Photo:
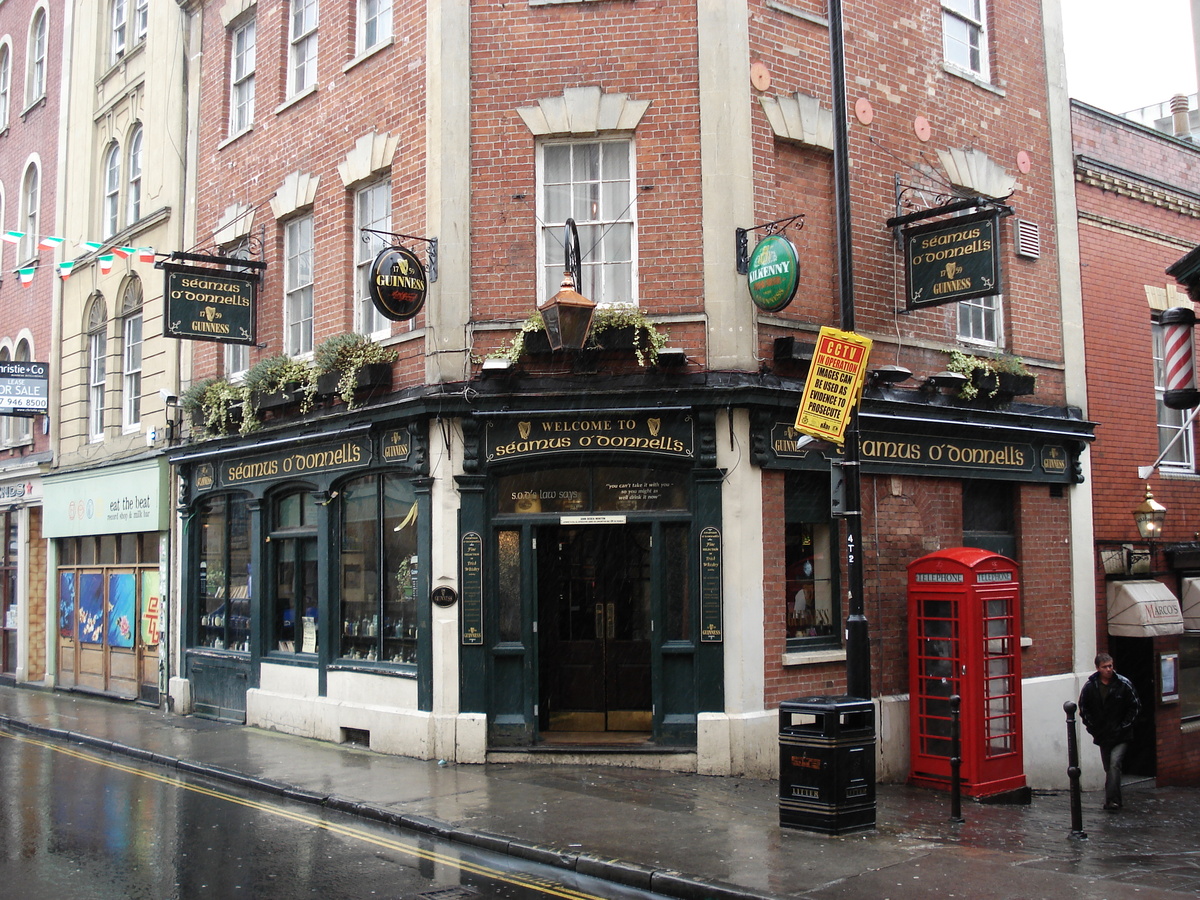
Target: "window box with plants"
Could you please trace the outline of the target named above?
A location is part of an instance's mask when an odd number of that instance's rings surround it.
[[[965,400],[990,399],[1006,399],[1015,396],[1033,394],[1036,388],[1036,376],[1028,371],[1020,357],[1005,355],[994,357],[980,357],[952,350],[947,369],[966,376],[968,380],[959,391],[958,397]]]
[[[277,355],[259,361],[247,371],[243,383],[248,392],[254,412],[281,409],[296,405],[305,413],[311,409],[315,392],[315,372],[306,362],[284,355]]]
[[[249,393],[243,384],[234,384],[222,377],[213,377],[194,383],[181,395],[180,404],[189,417],[194,427],[203,427],[208,433],[219,436],[238,432],[247,433],[254,428],[256,421],[253,415],[246,416],[246,409],[249,402]]]
[[[392,365],[399,356],[394,349],[384,347],[358,333],[343,333],[329,338],[315,349],[313,358],[316,371],[316,392],[323,396],[338,396],[350,409],[357,405],[357,394],[362,391],[387,390],[392,384]]]
[[[596,307],[586,349],[610,351],[633,351],[640,366],[656,364],[660,350],[666,346],[669,335],[656,327],[638,307],[626,304]],[[519,331],[508,343],[488,355],[488,359],[503,359],[514,364],[525,354],[539,355],[551,353],[540,312],[535,311],[522,325]]]

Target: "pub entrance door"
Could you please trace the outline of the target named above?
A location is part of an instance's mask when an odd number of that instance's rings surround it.
[[[652,728],[652,529],[648,523],[609,525],[543,525],[537,530],[538,676],[538,727],[544,738],[575,733],[649,733]]]

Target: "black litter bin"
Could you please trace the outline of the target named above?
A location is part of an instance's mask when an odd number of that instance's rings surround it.
[[[837,834],[874,829],[876,820],[874,707],[870,700],[843,696],[801,698],[780,702],[780,825],[830,834]]]

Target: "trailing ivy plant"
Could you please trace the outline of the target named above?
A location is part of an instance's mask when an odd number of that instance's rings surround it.
[[[191,385],[181,396],[181,406],[191,414],[199,412],[205,428],[212,434],[221,435],[232,433],[234,429],[234,409],[240,407],[242,412],[241,422],[237,429],[243,435],[255,430],[259,423],[249,409],[249,389],[243,384],[234,384],[222,377],[212,377]]]
[[[397,351],[383,346],[358,333],[348,332],[331,336],[315,348],[313,359],[317,375],[338,374],[337,393],[350,409],[356,405],[355,393],[359,373],[366,365],[394,363],[398,357]]]
[[[294,384],[298,394],[302,413],[308,413],[312,408],[316,390],[316,372],[308,362],[285,355],[276,355],[259,361],[246,372],[243,383],[248,390],[254,410],[257,415],[257,398],[261,395],[269,395],[291,389]]]
[[[980,357],[953,350],[950,355],[950,359],[947,370],[965,375],[968,380],[959,390],[958,395],[961,399],[968,400],[976,399],[981,394],[976,382],[984,376],[996,376],[1000,374],[1031,375],[1021,357],[1007,354],[994,357]],[[995,397],[999,391],[999,381],[997,377],[996,384],[984,395],[990,398]]]

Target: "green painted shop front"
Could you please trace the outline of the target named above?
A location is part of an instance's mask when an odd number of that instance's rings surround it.
[[[697,713],[723,710],[723,639],[721,581],[720,471],[699,446],[711,446],[712,420],[686,408],[543,410],[477,415],[466,425],[470,463],[461,477],[461,697],[464,711],[487,712],[490,747],[524,747],[556,744],[695,746]]]

